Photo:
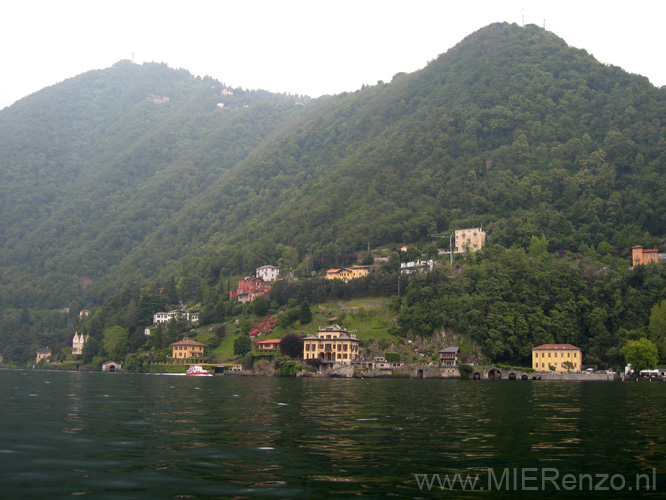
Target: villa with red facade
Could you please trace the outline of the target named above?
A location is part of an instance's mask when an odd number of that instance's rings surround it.
[[[251,302],[258,296],[267,295],[270,291],[272,287],[265,284],[264,279],[260,277],[257,278],[250,276],[239,279],[237,290],[230,291],[230,300],[237,300],[242,303]]]

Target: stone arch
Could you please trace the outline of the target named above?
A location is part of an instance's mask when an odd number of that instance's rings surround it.
[[[521,380],[528,380],[528,376],[525,374],[524,373],[521,377]]]
[[[490,380],[501,379],[502,377],[501,371],[498,369],[492,368],[488,373],[488,377]]]
[[[516,374],[512,372],[509,375],[509,380],[516,380]]]
[[[480,380],[481,376],[479,372],[475,372],[473,375],[473,380]]]
[[[419,369],[417,372],[416,377],[418,379],[423,379],[424,377],[424,373],[423,369]]]

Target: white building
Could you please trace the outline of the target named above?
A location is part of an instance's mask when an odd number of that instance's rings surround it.
[[[153,319],[153,324],[165,324],[174,319],[179,319],[188,321],[191,323],[195,323],[199,321],[199,313],[191,313],[186,311],[174,310],[167,312],[159,312],[154,314]]]
[[[256,278],[262,277],[265,282],[269,282],[276,281],[279,275],[279,270],[277,267],[270,265],[265,265],[256,269]]]
[[[424,261],[418,260],[414,262],[401,263],[401,274],[411,274],[421,272],[428,272],[432,270],[434,266],[434,261],[430,260]]]
[[[72,355],[81,355],[82,353],[85,342],[89,339],[89,335],[85,335],[85,336],[81,333],[76,332],[72,340]]]

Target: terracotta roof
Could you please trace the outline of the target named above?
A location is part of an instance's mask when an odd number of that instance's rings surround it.
[[[575,346],[571,344],[543,344],[532,348],[532,350],[581,350],[580,348]]]
[[[266,340],[257,342],[257,344],[265,344],[280,343],[281,341],[281,339],[270,339]]]
[[[170,346],[200,346],[205,347],[205,344],[198,342],[188,338],[184,338],[183,340],[175,343],[170,344]]]

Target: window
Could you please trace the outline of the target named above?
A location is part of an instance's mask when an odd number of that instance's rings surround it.
[[[551,353],[549,351],[548,355],[549,359],[551,357]]]
[[[571,357],[571,353],[569,353],[571,352],[567,353],[567,357],[570,358]]]

